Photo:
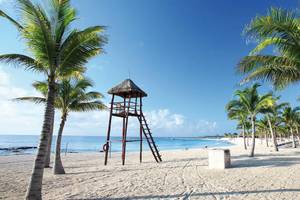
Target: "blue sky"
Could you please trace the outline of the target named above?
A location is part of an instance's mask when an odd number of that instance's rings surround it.
[[[71,2],[79,12],[79,20],[73,25],[79,28],[95,25],[107,25],[106,33],[109,40],[105,48],[106,53],[95,58],[87,65],[89,69],[87,75],[96,82],[94,89],[105,94],[105,102],[109,102],[110,96],[105,92],[111,87],[129,77],[147,92],[149,96],[144,100],[144,108],[154,130],[154,135],[165,136],[190,136],[220,134],[230,131],[234,131],[235,123],[227,120],[224,106],[233,96],[233,91],[238,88],[238,83],[242,78],[235,73],[235,67],[241,57],[246,56],[254,44],[246,44],[246,40],[242,35],[243,28],[254,17],[258,14],[264,15],[270,6],[294,9],[299,8],[299,1],[269,0],[260,0],[242,1],[228,0],[224,1],[198,0],[130,0],[126,1],[116,0],[75,0]],[[0,101],[3,112],[0,116],[5,121],[0,122],[0,134],[39,134],[43,108],[27,104],[16,103],[8,101],[9,97],[24,95],[36,95],[30,85],[34,80],[43,80],[42,76],[0,64]],[[72,113],[66,128],[66,134],[91,135],[104,135],[107,127],[107,113],[94,112],[87,114]],[[4,20],[0,19],[1,54],[13,52],[27,53],[14,27]],[[284,101],[290,101],[294,105],[300,104],[295,100],[300,94],[299,85],[294,85],[279,93]],[[16,18],[12,0],[0,0],[0,7]],[[265,92],[271,90],[270,84],[265,83],[261,91]],[[118,135],[119,124],[117,120],[114,135]],[[137,123],[132,124],[130,134],[134,135],[134,129]],[[55,120],[59,122],[59,111]]]

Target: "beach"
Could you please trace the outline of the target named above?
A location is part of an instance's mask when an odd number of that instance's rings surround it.
[[[267,148],[258,139],[256,149],[256,155],[253,159],[247,156],[248,151],[244,151],[239,141],[233,141],[238,144],[227,148],[231,150],[232,168],[221,170],[214,170],[208,169],[207,149],[171,150],[162,151],[162,163],[157,164],[149,152],[144,152],[143,164],[139,164],[139,154],[132,152],[127,154],[125,167],[121,165],[121,158],[119,153],[113,153],[107,166],[103,166],[104,153],[78,153],[61,155],[67,175],[52,175],[52,169],[45,169],[43,184],[43,199],[131,199],[289,199],[300,199],[300,149],[281,148],[279,152],[274,152],[271,147]],[[0,199],[23,199],[25,194],[33,163],[34,155],[19,155],[15,156],[0,156]]]

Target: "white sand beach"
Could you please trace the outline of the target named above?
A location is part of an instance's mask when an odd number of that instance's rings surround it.
[[[103,153],[80,153],[68,154],[62,157],[67,175],[53,175],[51,169],[46,169],[43,184],[43,199],[78,199],[184,199],[267,199],[271,200],[278,199],[296,200],[300,198],[300,149],[282,149],[278,152],[274,152],[271,148],[266,149],[258,140],[255,158],[246,157],[248,152],[244,151],[240,145],[230,147],[233,167],[225,170],[212,170],[208,169],[207,149],[201,149],[162,151],[163,162],[159,164],[155,163],[149,152],[144,154],[144,162],[140,165],[138,153],[128,153],[125,166],[121,166],[121,159],[119,154],[113,154],[107,167],[103,165]],[[22,155],[18,156],[0,156],[0,199],[23,199],[29,179],[34,155]]]

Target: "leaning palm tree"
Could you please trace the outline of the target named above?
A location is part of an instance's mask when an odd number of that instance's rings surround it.
[[[258,16],[254,18],[244,31],[249,40],[259,41],[257,47],[253,49],[249,56],[243,58],[238,65],[238,71],[247,75],[244,81],[255,79],[267,80],[271,81],[276,88],[283,88],[289,84],[299,82],[300,80],[300,25],[299,10],[293,11],[277,8],[272,8],[267,14],[266,16]],[[273,47],[277,52],[273,54],[263,54],[262,50],[269,46]]]
[[[41,73],[46,77],[48,86],[47,99],[42,130],[36,158],[34,164],[31,177],[26,195],[26,199],[41,199],[42,181],[49,138],[52,137],[52,131],[54,116],[54,104],[56,93],[56,82],[59,77],[64,77],[69,76],[76,71],[84,71],[84,67],[88,60],[102,52],[102,46],[106,40],[100,34],[105,28],[98,26],[90,27],[81,31],[76,29],[72,30],[70,28],[72,22],[77,18],[75,10],[70,6],[70,0],[48,0],[47,9],[40,5],[29,0],[17,0],[19,10],[19,15],[22,16],[22,21],[18,22],[0,10],[0,15],[10,21],[19,30],[20,36],[23,40],[28,48],[28,55],[14,54],[10,54],[0,55],[0,61],[14,64],[18,66],[23,66],[25,69]]]
[[[246,133],[247,114],[247,111],[241,106],[241,102],[238,101],[240,100],[231,100],[226,106],[227,115],[229,119],[233,120],[237,120],[238,122],[238,126],[241,130],[242,128],[242,133],[243,139],[244,149],[247,150],[246,139],[245,135]]]
[[[296,116],[295,117],[295,122],[294,127],[296,131],[296,135],[299,142],[300,142],[299,128],[300,124],[300,112],[297,112]]]
[[[107,107],[99,100],[104,97],[101,93],[93,91],[86,92],[87,88],[92,86],[92,82],[87,79],[71,79],[65,79],[56,85],[57,91],[55,99],[55,107],[61,111],[61,121],[57,136],[57,140],[56,144],[54,165],[53,170],[54,174],[64,174],[65,172],[61,159],[60,155],[61,149],[61,142],[63,130],[68,116],[69,112],[84,112],[96,110],[102,110]],[[33,102],[38,104],[46,102],[46,91],[48,90],[48,86],[46,82],[37,82],[32,85],[36,88],[35,89],[42,93],[44,97],[20,97],[15,100],[28,101]]]
[[[250,120],[251,124],[252,134],[251,132],[252,138],[252,143],[251,150],[249,156],[252,157],[254,156],[255,145],[256,121],[256,115],[264,110],[265,108],[270,106],[274,104],[274,100],[271,92],[264,95],[259,95],[257,89],[260,85],[259,84],[255,84],[251,87],[243,90],[237,90],[235,93],[236,97],[238,98],[237,103],[242,108],[247,112],[247,115]]]
[[[284,141],[284,137],[285,138],[286,136],[287,138],[290,133],[290,130],[289,132],[288,128],[283,121],[283,118],[282,121],[280,124],[276,125],[277,133],[278,133],[280,138],[280,142]]]
[[[265,138],[266,147],[269,147],[268,136],[268,131],[269,126],[267,117],[266,116],[262,118],[256,122],[256,126],[257,126],[262,137],[266,137]]]
[[[281,110],[288,106],[288,103],[279,103],[275,102],[279,99],[279,97],[275,97],[277,98],[274,98],[275,103],[271,106],[265,109],[263,112],[264,113],[268,124],[272,139],[274,151],[278,151],[277,142],[276,129],[281,122],[279,115],[281,114]]]
[[[297,107],[293,108],[289,106],[283,110],[282,116],[287,128],[289,129],[292,140],[293,149],[294,148],[296,148],[296,143],[294,133],[295,130],[294,127],[297,122],[297,118],[300,110],[300,107]]]
[[[249,141],[250,133],[249,135],[251,128],[251,124],[248,119],[245,124],[245,134],[247,147],[251,145],[249,145]]]

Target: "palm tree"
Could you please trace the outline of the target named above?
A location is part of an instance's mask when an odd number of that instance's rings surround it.
[[[54,166],[53,169],[54,174],[64,174],[65,172],[61,159],[60,155],[61,149],[61,142],[63,130],[68,116],[69,112],[84,112],[96,110],[102,110],[107,107],[98,99],[104,98],[102,94],[94,91],[86,92],[87,88],[92,86],[92,82],[87,79],[75,79],[71,80],[69,79],[65,79],[56,85],[57,91],[55,101],[55,107],[61,111],[61,121],[57,137]],[[44,97],[24,97],[18,98],[15,100],[28,101],[33,102],[38,104],[46,102],[46,92],[48,88],[47,82],[37,82],[32,85],[36,88],[35,89],[42,93]]]
[[[300,107],[297,107],[293,108],[289,106],[287,106],[283,111],[282,116],[287,128],[289,129],[292,140],[293,148],[296,148],[296,143],[294,135],[294,127],[297,122],[297,118],[299,114],[300,108]]]
[[[261,112],[267,107],[273,105],[274,101],[272,97],[272,93],[268,93],[264,95],[259,95],[257,89],[260,85],[259,84],[255,84],[251,87],[243,90],[237,90],[235,93],[238,99],[236,103],[247,112],[247,116],[250,120],[251,124],[252,134],[251,132],[252,138],[252,143],[251,150],[249,156],[252,157],[254,156],[255,145],[256,121],[256,115]]]
[[[262,118],[256,122],[257,128],[258,126],[259,131],[261,134],[261,135],[265,137],[266,146],[269,147],[268,138],[268,130],[269,126],[267,117],[266,116]]]
[[[233,120],[237,120],[239,124],[238,123],[238,127],[242,129],[242,133],[243,139],[244,149],[247,150],[246,140],[245,137],[246,127],[247,117],[247,113],[243,108],[241,105],[241,101],[240,103],[239,100],[231,100],[226,106],[227,115],[229,119]]]
[[[31,178],[26,195],[26,199],[41,199],[42,181],[49,138],[52,137],[52,131],[54,116],[54,105],[56,89],[56,82],[59,77],[67,77],[74,73],[74,71],[84,71],[84,66],[88,60],[102,52],[102,46],[106,41],[103,36],[99,35],[105,28],[98,26],[88,28],[83,30],[70,30],[70,25],[76,18],[76,13],[70,4],[70,0],[48,0],[47,10],[37,3],[33,3],[29,0],[17,0],[20,13],[19,13],[22,18],[21,24],[0,10],[0,15],[8,20],[17,27],[20,33],[20,37],[24,40],[30,54],[31,55],[11,54],[0,55],[0,61],[22,66],[26,69],[41,73],[46,77],[48,86],[47,99],[42,130],[36,158],[34,162]]]
[[[298,82],[300,79],[300,25],[299,10],[293,12],[278,8],[272,8],[266,16],[258,16],[254,18],[244,31],[247,37],[251,40],[259,41],[257,47],[253,49],[249,56],[243,58],[238,65],[238,71],[247,75],[244,81],[255,79],[270,80],[276,88],[282,88],[292,83]],[[277,52],[274,54],[262,54],[261,51],[269,46],[274,47]]]
[[[296,131],[296,135],[299,142],[300,142],[299,130],[300,122],[300,112],[297,112],[295,119],[295,125],[294,126]]]
[[[280,118],[281,122],[277,124],[276,125],[276,130],[280,138],[279,138],[281,142],[285,139],[282,138],[287,137],[288,133],[289,135],[289,130],[287,130],[287,126],[284,124],[283,119],[280,115]]]
[[[276,128],[281,122],[281,120],[279,116],[281,114],[281,110],[287,106],[288,106],[288,103],[276,103],[272,106],[271,106],[264,111],[267,120],[271,135],[273,143],[274,150],[277,151],[278,151],[277,143]],[[278,97],[274,99],[276,101],[280,98]]]

